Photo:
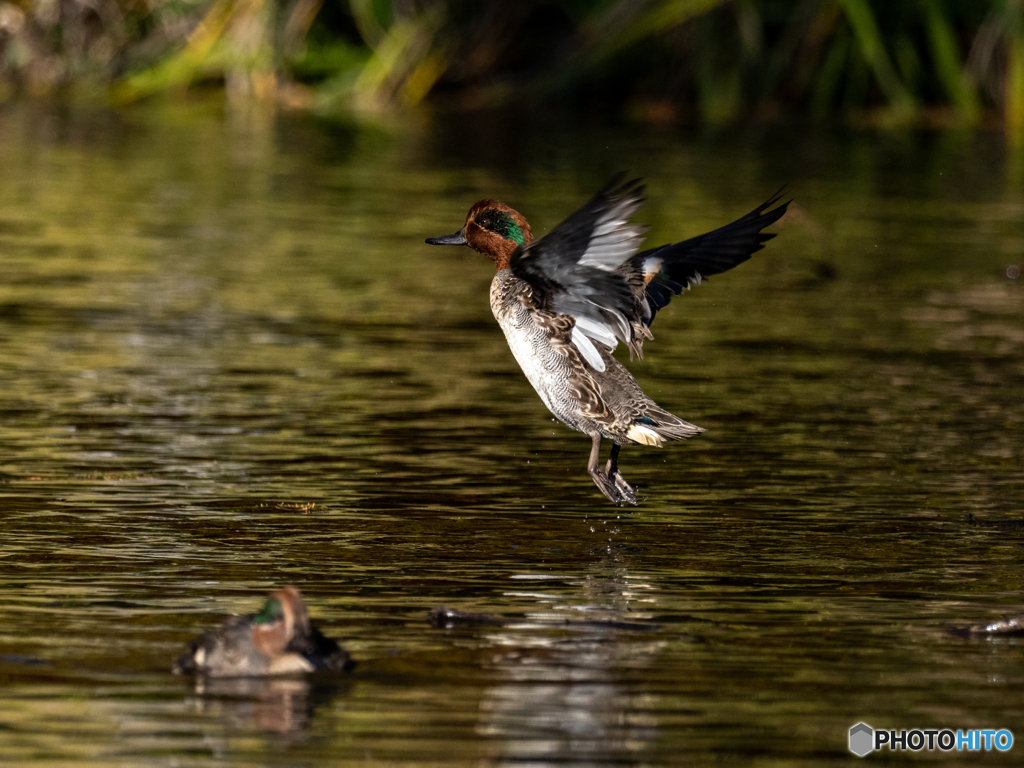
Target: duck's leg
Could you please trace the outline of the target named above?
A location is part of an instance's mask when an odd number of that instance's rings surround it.
[[[600,469],[600,446],[601,438],[599,434],[592,436],[592,449],[588,465],[588,471],[591,477],[597,486],[606,497],[614,503],[619,504],[619,494],[614,482]]]
[[[628,503],[636,505],[636,498],[633,490],[620,475],[617,468],[618,445],[613,445],[607,473],[600,470],[600,445],[601,439],[598,434],[591,438],[593,442],[588,468],[588,472],[597,486],[606,497],[615,504]]]
[[[610,480],[614,482],[617,492],[621,501],[634,505],[638,505],[634,489],[625,480],[618,469],[618,457],[621,446],[617,444],[613,444],[608,462],[607,462],[605,474]]]

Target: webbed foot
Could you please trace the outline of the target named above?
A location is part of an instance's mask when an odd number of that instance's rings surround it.
[[[588,464],[588,472],[597,486],[606,497],[616,505],[628,504],[637,505],[637,501],[634,489],[626,482],[618,470],[617,465],[619,446],[613,444],[611,456],[606,466],[606,470],[602,472],[599,467],[599,456],[600,436],[594,436],[590,460]]]
[[[616,505],[628,504],[636,506],[637,501],[634,489],[627,483],[617,470],[612,476],[599,470],[591,470],[590,474],[594,482],[604,495]]]
[[[608,461],[609,466],[605,473],[613,480],[622,502],[636,506],[638,504],[634,488],[626,481],[617,468],[611,468],[611,461]]]

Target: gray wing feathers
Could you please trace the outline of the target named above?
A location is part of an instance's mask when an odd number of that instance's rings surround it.
[[[629,196],[619,200],[601,215],[595,226],[586,249],[578,263],[581,266],[591,266],[611,272],[637,252],[642,244],[647,227],[639,225],[629,224],[629,219],[639,208],[643,201],[639,196],[639,188]]]
[[[766,210],[778,200],[778,195],[740,219],[705,235],[637,254],[647,228],[628,221],[642,204],[644,187],[636,180],[624,182],[621,174],[591,200],[545,236],[514,252],[510,265],[513,274],[530,285],[537,308],[571,316],[576,322],[571,341],[595,370],[605,371],[600,349],[614,350],[620,340],[642,356],[643,341],[652,337],[648,328],[658,310],[683,289],[701,282],[703,277],[727,270],[747,259],[773,236],[760,231],[783,215],[787,202],[770,211]]]
[[[629,317],[635,301],[631,287],[617,269],[635,255],[642,243],[645,227],[628,223],[630,218],[641,205],[643,188],[637,180],[624,182],[621,174],[589,202],[543,237],[516,252],[510,265],[513,273],[531,286],[537,307],[573,317],[577,321],[571,341],[595,370],[604,371],[600,352],[595,343],[612,350],[620,340],[629,343],[634,333]]]

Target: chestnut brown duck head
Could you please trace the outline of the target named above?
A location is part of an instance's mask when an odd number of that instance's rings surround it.
[[[289,586],[272,592],[259,613],[228,618],[221,626],[208,631],[189,644],[186,652],[174,662],[173,671],[177,674],[191,674],[215,677],[240,677],[297,674],[323,669],[345,671],[353,666],[348,654],[333,640],[327,638],[311,625],[303,598],[296,588]]]
[[[426,239],[426,244],[455,245],[468,245],[478,252],[488,256],[495,263],[498,270],[507,269],[513,254],[517,248],[527,245],[533,241],[533,235],[529,224],[522,215],[510,207],[496,200],[482,200],[473,205],[468,214],[466,222],[463,228],[451,235]]]

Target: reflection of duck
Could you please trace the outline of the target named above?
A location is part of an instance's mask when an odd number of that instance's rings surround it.
[[[310,624],[305,604],[299,590],[289,586],[271,593],[259,614],[230,617],[219,627],[205,633],[189,644],[188,651],[175,661],[173,671],[178,674],[194,674],[215,677],[237,677],[294,674],[323,669],[343,671],[351,668],[352,663],[348,655],[335,641],[325,637]]]
[[[321,709],[331,709],[331,702],[347,690],[350,678],[337,675],[305,675],[301,676],[225,677],[196,676],[194,691],[196,696],[188,701],[195,710],[217,718],[234,730],[256,730],[276,732],[288,737],[297,736],[307,729]]]
[[[633,570],[633,558],[620,548],[597,552],[591,564],[571,577],[548,581],[543,589],[513,587],[501,596],[516,605],[519,612],[504,628],[473,629],[472,642],[485,651],[488,679],[475,708],[478,713],[474,731],[490,738],[488,756],[494,764],[574,765],[631,764],[656,761],[659,746],[673,741],[671,732],[662,733],[666,698],[692,695],[673,684],[663,686],[665,650],[679,641],[677,632],[662,633],[652,620],[665,609],[662,598],[668,593],[655,577],[638,579]],[[701,657],[682,654],[696,665]]]
[[[495,199],[478,202],[470,209],[464,228],[452,235],[427,239],[428,244],[467,245],[493,259],[498,270],[490,287],[491,310],[504,331],[515,358],[549,410],[567,426],[591,436],[593,445],[587,470],[603,494],[612,502],[636,504],[635,492],[618,471],[618,455],[622,445],[660,446],[664,440],[684,440],[704,430],[675,416],[646,396],[630,373],[611,354],[620,340],[641,358],[644,341],[654,338],[649,329],[657,312],[685,288],[746,261],[773,235],[760,231],[784,215],[788,202],[767,210],[778,201],[777,196],[731,224],[692,239],[637,253],[644,229],[628,222],[642,202],[643,187],[636,181],[623,183],[619,177],[550,233],[535,241],[528,223],[521,214]],[[611,456],[603,472],[598,464],[601,438],[612,441]]]

